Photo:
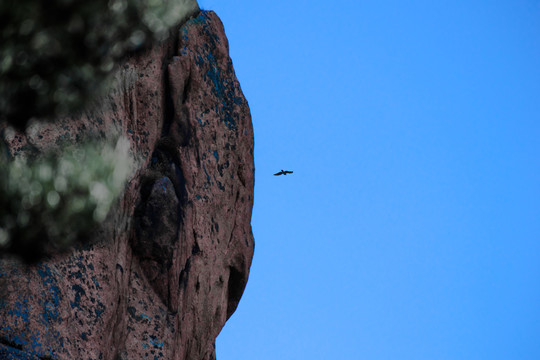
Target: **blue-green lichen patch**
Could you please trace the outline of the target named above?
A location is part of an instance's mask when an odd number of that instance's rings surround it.
[[[44,296],[38,302],[42,302],[43,310],[41,316],[42,323],[45,325],[49,325],[53,322],[61,322],[62,320],[59,314],[59,309],[61,298],[61,292],[58,286],[56,277],[49,266],[42,264],[37,271],[46,290],[48,291],[43,293]]]
[[[137,313],[137,311],[135,307],[131,306],[127,309],[128,314],[132,317],[131,318],[137,322],[148,321],[146,322],[151,322],[151,318],[147,315],[143,313]]]
[[[105,311],[106,307],[101,301],[94,296],[94,294],[100,294],[96,291],[102,291],[103,289],[98,280],[96,275],[91,275],[95,269],[94,265],[90,262],[90,258],[87,256],[78,255],[71,261],[66,264],[65,270],[72,283],[71,287],[69,304],[71,308],[83,313],[88,322],[94,322],[98,320]]]
[[[27,299],[22,299],[22,301],[18,301],[8,310],[7,314],[13,319],[13,323],[15,327],[19,328],[23,327],[27,327],[29,320],[29,305]]]
[[[152,336],[151,336],[149,340],[149,342],[154,348],[158,349],[162,349],[163,347],[163,341],[158,340],[156,337]]]
[[[136,306],[130,306],[126,309],[129,316],[129,321],[128,328],[133,330],[138,329],[142,331],[140,339],[140,346],[146,359],[165,359],[164,349],[168,343],[161,337],[165,326],[164,321],[167,317],[167,310],[158,307],[159,314],[156,314],[152,317],[145,312],[150,310],[148,304],[142,300],[137,303]],[[172,327],[167,326],[167,330],[175,332]]]
[[[42,358],[55,359],[57,351],[61,351],[63,346],[61,334],[51,326],[61,320],[59,313],[59,307],[61,300],[60,290],[57,285],[55,273],[46,265],[37,265],[35,274],[41,283],[41,293],[34,295],[25,292],[21,292],[18,300],[10,303],[3,301],[2,309],[1,328],[0,343],[10,347],[14,347],[26,354],[28,359],[32,359],[36,356]],[[16,271],[10,272],[14,278],[22,278],[30,276],[30,273],[20,274]],[[36,322],[41,325],[39,330],[35,328]],[[0,356],[0,360],[6,358]],[[0,350],[0,355],[4,354]]]
[[[231,60],[226,53],[227,49],[221,46],[221,41],[219,36],[210,24],[209,19],[210,14],[202,10],[198,17],[187,22],[181,31],[183,43],[179,53],[184,56],[192,54],[194,61],[209,89],[217,100],[212,109],[228,129],[236,131],[238,126],[237,123],[239,119],[237,108],[244,105],[245,101],[243,96],[238,96],[241,92],[238,81],[235,76]],[[189,37],[189,33],[195,24],[199,26],[194,31],[198,31],[206,41],[202,46],[190,46]],[[200,117],[195,117],[201,126],[205,124]]]
[[[202,25],[206,26],[208,25],[207,21],[207,17],[204,15],[208,12],[207,11],[201,10],[200,15],[186,22],[187,23],[183,26],[194,25]]]
[[[18,348],[22,350],[24,346],[28,344],[27,337],[27,333],[23,331],[18,331],[14,330],[11,326],[3,324],[3,328],[2,329],[5,333],[2,338],[2,342],[13,347]]]
[[[70,303],[71,308],[74,309],[76,308],[81,309],[81,307],[80,303],[81,299],[86,293],[84,289],[79,285],[74,285],[73,284],[72,289],[75,293],[74,298]]]
[[[146,358],[152,358],[156,360],[163,359],[164,355],[162,351],[164,347],[164,341],[153,335],[148,335],[145,331],[145,338],[141,344],[143,349],[146,351],[145,354]]]
[[[236,130],[237,126],[236,119],[238,115],[234,110],[234,105],[242,101],[241,99],[237,99],[236,92],[236,82],[232,79],[235,79],[232,72],[232,64],[229,59],[226,68],[226,73],[222,74],[214,56],[212,52],[209,49],[206,58],[206,65],[208,69],[204,75],[204,81],[211,81],[211,90],[218,100],[214,109],[229,130]]]

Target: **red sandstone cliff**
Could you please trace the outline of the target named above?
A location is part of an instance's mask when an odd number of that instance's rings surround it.
[[[235,310],[246,284],[254,248],[250,223],[254,187],[253,133],[249,109],[234,73],[222,24],[214,12],[202,12],[182,26],[177,37],[127,61],[117,74],[115,86],[99,106],[76,117],[34,127],[23,134],[15,134],[4,139],[13,155],[29,144],[41,151],[49,150],[60,138],[73,141],[95,133],[105,138],[115,133],[130,139],[130,153],[138,166],[124,194],[96,235],[96,242],[67,255],[59,255],[27,269],[17,261],[5,260],[0,261],[0,280],[5,291],[0,300],[0,359],[215,359],[214,341],[225,323]]]

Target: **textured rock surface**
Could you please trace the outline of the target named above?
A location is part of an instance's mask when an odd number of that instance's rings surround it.
[[[0,262],[0,288],[4,291],[0,304],[0,358],[31,359],[215,359],[214,341],[227,319],[235,310],[247,281],[254,245],[250,223],[254,186],[253,133],[248,106],[234,73],[222,24],[213,12],[202,12],[182,26],[178,37],[128,61],[117,75],[116,86],[96,109],[53,124],[34,126],[22,134],[6,130],[4,141],[15,155],[32,148],[44,151],[63,141],[79,141],[89,134],[105,137],[119,133],[131,139],[131,152],[139,165],[124,195],[101,228],[96,231],[96,242],[68,255],[59,255],[28,269],[14,260],[5,259]]]

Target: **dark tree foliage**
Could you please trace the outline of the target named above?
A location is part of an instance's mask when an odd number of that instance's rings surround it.
[[[198,10],[196,0],[94,0],[90,1],[70,0],[1,0],[0,5],[0,121],[6,121],[18,129],[24,129],[31,119],[52,119],[80,109],[107,86],[106,80],[117,62],[128,54],[143,49],[155,40],[164,40],[170,28]]]
[[[123,191],[126,182],[131,174],[133,162],[129,155],[129,140],[121,138],[116,143],[90,142],[76,146],[66,146],[58,153],[43,154],[36,157],[26,158],[22,157],[0,162],[0,230],[0,254],[7,253],[16,254],[25,261],[31,263],[39,260],[45,255],[65,250],[76,244],[82,244],[88,241],[93,231],[106,217],[111,207]],[[5,159],[5,153],[0,155]]]
[[[110,76],[118,64],[129,55],[143,50],[156,41],[165,40],[175,26],[199,10],[196,0],[0,0],[0,123],[4,122],[23,131],[31,121],[52,121],[56,118],[81,110],[103,92],[107,90]],[[4,142],[0,140],[0,254],[15,254],[28,262],[38,261],[45,255],[70,248],[74,244],[83,243],[104,219],[108,211],[121,194],[130,175],[132,160],[121,140],[117,145],[98,142],[71,145],[54,154],[34,154],[29,157],[8,158]]]

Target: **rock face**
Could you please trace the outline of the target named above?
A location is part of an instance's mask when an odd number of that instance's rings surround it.
[[[130,138],[130,151],[138,166],[121,199],[96,234],[96,241],[67,255],[57,255],[35,266],[26,267],[12,258],[0,261],[0,288],[5,291],[0,298],[0,359],[215,359],[215,337],[237,306],[246,284],[254,248],[250,223],[254,188],[253,133],[249,109],[234,73],[222,24],[214,13],[203,11],[183,25],[177,36],[141,55],[129,59],[117,74],[116,85],[98,107],[74,117],[32,127],[24,133],[7,132],[4,141],[15,156],[29,147],[43,151],[55,147],[59,140],[77,141],[89,134],[107,137],[114,133]]]

